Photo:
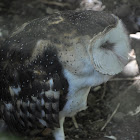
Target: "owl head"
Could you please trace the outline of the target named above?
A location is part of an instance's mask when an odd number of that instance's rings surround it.
[[[130,50],[130,43],[128,34],[122,22],[119,18],[112,14],[105,12],[98,12],[90,10],[83,11],[69,11],[55,15],[55,21],[57,18],[57,22],[51,22],[56,25],[51,27],[55,28],[55,35],[52,37],[62,43],[56,46],[59,46],[58,57],[64,68],[70,72],[76,75],[81,76],[93,75],[93,71],[99,73],[104,76],[107,75],[110,77],[122,71],[124,67],[128,62],[128,54]],[[50,34],[53,28],[49,28],[49,33]]]
[[[88,47],[88,52],[90,56],[90,59],[95,69],[99,72],[106,75],[110,75],[112,76],[122,71],[124,67],[128,62],[128,56],[130,49],[130,43],[128,35],[126,30],[121,20],[116,17],[117,16],[111,15],[114,19],[115,21],[114,23],[116,24],[111,24],[106,27],[102,32],[100,32],[93,37],[90,41],[90,43]]]

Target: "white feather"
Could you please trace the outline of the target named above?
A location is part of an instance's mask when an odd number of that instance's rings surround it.
[[[19,84],[17,88],[10,86],[9,89],[11,96],[14,96],[15,94],[18,95],[21,90],[20,85],[19,87]]]
[[[87,108],[87,98],[89,91],[91,87],[92,86],[96,86],[102,83],[107,81],[111,76],[107,75],[103,75],[98,72],[95,70],[91,71],[89,67],[89,75],[77,76],[65,69],[64,72],[65,77],[68,79],[69,83],[69,91],[67,97],[67,102],[63,109],[61,113],[62,116],[72,116],[76,114],[78,112]],[[85,67],[87,67],[86,64]]]
[[[90,49],[92,46],[92,52],[88,51],[90,55],[90,53],[92,53],[92,57],[91,58],[93,62],[94,68],[98,71],[104,74],[114,75],[117,74],[122,71],[124,67],[128,62],[128,54],[130,50],[130,48],[128,36],[122,23],[119,19],[118,22],[115,28],[113,28],[108,32],[105,35],[104,31],[103,33],[100,33],[91,40],[91,47],[90,45],[88,49]],[[110,50],[105,49],[101,48],[101,45],[108,41],[113,44],[112,49]]]

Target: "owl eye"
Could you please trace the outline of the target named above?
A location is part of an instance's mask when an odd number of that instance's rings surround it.
[[[100,46],[102,48],[100,49],[113,50],[114,43],[109,43],[111,42],[107,41]]]

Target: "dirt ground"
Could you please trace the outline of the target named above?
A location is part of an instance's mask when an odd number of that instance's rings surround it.
[[[126,26],[127,30],[131,37],[132,50],[131,54],[130,63],[126,67],[122,73],[116,76],[107,83],[91,89],[88,99],[88,109],[79,113],[75,116],[78,126],[78,128],[75,127],[74,123],[71,118],[66,118],[64,126],[65,130],[66,140],[130,140],[140,140],[140,78],[139,74],[140,56],[140,34],[136,33],[140,31],[140,0],[134,0],[133,1],[127,0],[102,0],[102,4],[106,7],[103,8],[104,11],[108,11],[115,14],[120,17]],[[58,11],[73,10],[80,9],[80,3],[82,0],[25,0],[0,0],[0,45],[9,36],[12,31],[23,23],[39,17],[43,17]],[[6,138],[3,134],[0,138],[0,140],[5,140]],[[47,140],[53,140],[53,136],[49,135]],[[11,140],[16,138],[10,137]],[[3,129],[2,125],[0,128]]]

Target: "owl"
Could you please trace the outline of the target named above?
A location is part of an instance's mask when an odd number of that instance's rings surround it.
[[[49,132],[53,133],[55,140],[64,140],[65,138],[63,127],[65,117],[71,117],[78,112],[87,108],[87,97],[91,87],[97,86],[109,80],[113,76],[121,72],[126,64],[128,63],[128,55],[130,44],[126,30],[120,19],[113,15],[105,12],[97,12],[88,10],[90,11],[68,11],[55,13],[46,17],[36,19],[30,22],[24,24],[14,32],[12,34],[3,44],[0,48],[0,111],[3,119],[13,133],[31,137],[42,136],[46,136]]]

